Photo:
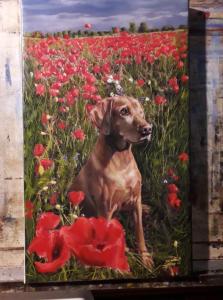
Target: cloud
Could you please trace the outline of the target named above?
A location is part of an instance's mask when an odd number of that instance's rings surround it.
[[[187,17],[188,16],[188,12],[186,11],[182,11],[184,12],[179,12],[178,15],[183,17]]]
[[[132,0],[76,0],[39,0],[35,1],[29,0],[23,0],[24,31],[36,31],[34,30],[46,31],[77,30],[83,28],[83,24],[88,23],[92,23],[95,30],[109,30],[114,26],[122,27],[123,26],[128,26],[129,22],[139,23],[143,21],[147,22],[149,27],[160,27],[166,25],[177,25],[186,23],[187,9],[187,0],[140,0],[136,1]]]

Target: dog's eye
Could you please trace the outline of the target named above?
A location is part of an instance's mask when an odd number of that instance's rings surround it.
[[[129,109],[126,107],[122,108],[120,111],[120,115],[125,116],[129,114]]]

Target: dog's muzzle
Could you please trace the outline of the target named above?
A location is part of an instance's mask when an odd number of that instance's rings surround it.
[[[153,125],[149,124],[148,125],[140,127],[139,130],[139,132],[142,137],[146,137],[152,134],[152,126]]]

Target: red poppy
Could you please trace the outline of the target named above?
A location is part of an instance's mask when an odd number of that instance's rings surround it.
[[[34,76],[35,80],[39,80],[43,78],[43,76],[42,72],[41,72],[38,70],[37,69],[34,73]]]
[[[179,274],[179,267],[177,266],[170,266],[169,268],[169,272],[171,276],[175,276]]]
[[[43,96],[45,93],[45,86],[42,84],[35,84],[36,92],[37,95]]]
[[[181,79],[182,83],[186,83],[188,81],[189,77],[188,76],[184,74],[184,75],[181,76]]]
[[[177,84],[172,87],[172,88],[175,94],[177,94],[179,91],[179,86]]]
[[[50,88],[49,90],[49,94],[53,97],[55,97],[59,94],[59,90]]]
[[[57,123],[57,127],[62,130],[64,130],[66,127],[66,123],[62,121],[60,121]]]
[[[181,58],[183,58],[183,59],[187,57],[187,53],[183,53],[182,55],[181,53]]]
[[[86,93],[92,93],[92,94],[96,93],[97,90],[95,86],[87,84],[86,83],[83,87],[83,91]]]
[[[28,199],[25,203],[25,215],[28,219],[32,219],[33,217],[33,211],[34,207],[33,203],[29,200]]]
[[[183,68],[184,64],[183,61],[179,61],[177,65],[178,70],[179,69]]]
[[[178,157],[181,162],[187,162],[189,159],[189,157],[187,153],[183,152],[178,156]]]
[[[87,29],[91,29],[92,28],[92,24],[88,23],[87,23],[83,26]]]
[[[73,192],[69,192],[68,195],[69,200],[72,204],[76,206],[78,205],[84,200],[85,196],[84,192],[80,191],[71,191]]]
[[[171,178],[175,181],[178,181],[179,180],[179,176],[175,175]]]
[[[43,170],[47,170],[52,167],[53,163],[53,161],[48,159],[44,159],[40,160],[40,163],[37,163],[35,166],[35,172],[36,176],[40,174],[41,175],[42,175],[41,172],[40,168],[41,168],[42,166]]]
[[[114,28],[114,33],[119,33],[120,31],[121,30],[117,27]]]
[[[175,208],[179,208],[181,205],[181,201],[178,197],[176,193],[169,193],[167,199],[168,202],[171,207]]]
[[[56,205],[58,197],[58,193],[53,193],[51,196],[49,202],[50,200],[50,204],[54,206],[55,205]]]
[[[174,184],[168,184],[167,187],[169,193],[177,193],[179,191],[178,187]]]
[[[98,73],[100,73],[101,69],[100,70],[100,66],[96,65],[93,67],[93,72],[97,74]]]
[[[111,65],[108,63],[106,63],[102,65],[102,70],[104,74],[107,74],[111,72]]]
[[[37,222],[36,229],[36,235],[29,245],[28,250],[29,254],[35,253],[41,258],[45,259],[45,262],[34,262],[36,268],[39,273],[53,273],[65,265],[65,264],[69,259],[71,254],[69,249],[65,243],[62,235],[60,230],[54,230],[59,225],[60,221],[60,217],[50,212],[46,213],[43,213],[40,217]]]
[[[86,104],[85,107],[86,111],[89,112],[94,108],[94,105],[90,104]]]
[[[172,177],[175,173],[173,169],[171,168],[170,167],[167,171],[168,176]]]
[[[60,82],[56,82],[51,85],[51,89],[58,90],[62,87],[62,83]]]
[[[36,228],[36,233],[37,233],[41,231],[48,231],[52,229],[55,229],[59,224],[61,220],[60,221],[60,216],[57,215],[51,212],[45,212],[40,215],[37,221]]]
[[[67,108],[63,106],[59,107],[58,111],[59,109],[59,113],[60,112],[64,113],[67,112]]]
[[[154,100],[157,105],[162,105],[166,103],[167,101],[167,99],[161,96],[157,95]]]
[[[41,122],[44,127],[48,122],[47,114],[43,112],[41,118]]]
[[[73,139],[74,138],[78,139],[76,140],[81,140],[81,141],[85,139],[85,135],[83,130],[81,129],[76,129],[76,130],[72,132]]]
[[[88,218],[82,217],[77,219],[75,223],[70,226],[64,226],[62,230],[64,237],[64,239],[74,254],[76,258],[86,265],[104,267],[116,269],[126,272],[130,271],[127,259],[125,255],[125,236],[123,228],[119,221],[115,219],[109,221],[102,217],[96,218]]]
[[[48,168],[52,167],[53,163],[53,161],[49,159],[42,159],[40,162],[44,169],[45,170],[50,169]]]
[[[168,176],[173,177],[171,178],[175,181],[178,181],[179,177],[175,174],[175,171],[171,168],[169,168],[167,172]]]
[[[95,83],[96,79],[93,75],[89,74],[86,74],[85,76],[86,82],[90,85],[94,83]]]
[[[77,97],[79,94],[79,90],[77,88],[73,88],[70,90],[70,94],[71,93],[73,97]]]
[[[64,34],[63,38],[67,40],[70,38],[68,34]]]
[[[141,87],[145,84],[145,81],[142,79],[138,79],[140,80],[137,80],[137,84],[140,88]]]
[[[177,84],[177,78],[175,77],[173,77],[169,79],[168,82],[169,86],[173,88],[173,86],[176,86]]]
[[[93,101],[97,102],[102,100],[101,96],[99,95],[92,95],[91,98]]]
[[[57,97],[56,102],[61,103],[65,103],[66,102],[65,98],[58,98]]]
[[[43,145],[41,144],[36,144],[34,148],[33,153],[34,156],[38,157],[42,156],[43,152],[44,154],[45,149]]]

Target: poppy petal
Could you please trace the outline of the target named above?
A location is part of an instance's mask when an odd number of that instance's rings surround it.
[[[104,241],[108,228],[108,222],[105,218],[101,217],[97,218],[90,218],[89,220],[92,225],[94,229],[95,235],[95,239],[99,242],[100,242]]]
[[[80,247],[84,244],[88,244],[91,242],[93,235],[93,230],[92,226],[89,222],[88,219],[83,217],[84,218],[78,218],[76,222],[70,226],[63,226],[61,229],[61,235],[63,236],[64,240],[67,245],[75,254],[75,255],[79,255]]]
[[[102,266],[100,267],[106,266],[106,262],[101,252],[92,245],[81,246],[80,252],[78,257],[81,262],[87,265],[92,266]]]
[[[31,253],[36,253],[39,257],[47,259],[48,261],[52,261],[53,257],[53,249],[55,248],[57,237],[58,239],[58,231],[50,232],[45,231],[41,231],[41,234],[40,234],[33,239],[28,248],[28,252]]]
[[[53,273],[57,271],[59,269],[64,266],[66,262],[70,259],[70,252],[68,248],[64,245],[61,252],[60,256],[56,259],[50,262],[43,263],[39,262],[35,262],[35,266],[37,271],[40,273]]]
[[[37,222],[36,228],[36,232],[37,236],[38,234],[41,230],[51,230],[56,228],[59,224],[61,220],[60,221],[60,216],[57,215],[51,212],[42,213]]]
[[[121,249],[123,248],[116,245],[113,246],[105,248],[102,254],[103,259],[106,261],[106,266],[115,269],[119,269],[120,271],[129,272],[130,270],[127,259],[126,255],[125,257],[124,249]]]

